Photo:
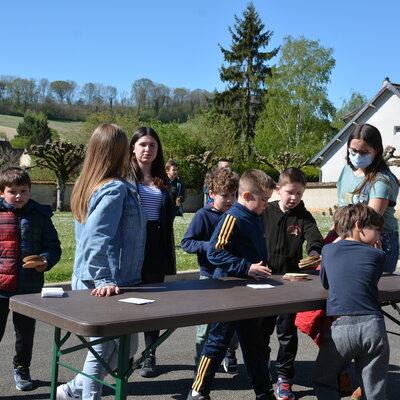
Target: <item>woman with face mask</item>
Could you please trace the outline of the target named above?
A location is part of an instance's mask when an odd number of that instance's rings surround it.
[[[381,134],[377,128],[368,124],[357,126],[349,137],[347,145],[347,164],[343,169],[337,183],[339,206],[364,202],[384,216],[384,228],[381,236],[382,248],[387,255],[384,271],[392,274],[396,268],[399,252],[398,224],[394,212],[399,189],[398,180],[390,170],[382,156],[383,148]]]

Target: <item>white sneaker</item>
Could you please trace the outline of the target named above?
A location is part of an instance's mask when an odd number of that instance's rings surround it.
[[[66,400],[73,399],[73,396],[70,395],[67,385],[63,384],[57,387],[56,398],[56,400]]]

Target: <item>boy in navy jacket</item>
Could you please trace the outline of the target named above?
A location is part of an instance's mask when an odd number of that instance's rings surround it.
[[[238,189],[239,177],[235,172],[224,169],[217,169],[211,175],[209,185],[209,195],[212,199],[212,203],[206,205],[195,214],[181,242],[182,249],[188,253],[197,254],[198,263],[200,270],[200,279],[212,279],[216,267],[207,259],[207,252],[211,236],[222,214],[231,208],[235,201],[236,195]],[[197,325],[196,340],[196,354],[195,361],[197,365],[201,352],[209,330],[210,324]],[[231,345],[228,350],[228,355],[224,361],[225,371],[234,373],[237,368],[237,364],[235,352],[238,346],[236,339]]]
[[[266,207],[275,185],[272,179],[260,170],[248,170],[241,176],[239,183],[239,200],[221,218],[211,238],[209,248],[207,253],[209,261],[216,266],[214,277],[223,277],[230,276],[256,279],[267,278],[270,274],[270,269],[266,267],[267,257],[267,252],[263,228],[260,215]],[[223,322],[212,324],[207,340],[204,345],[192,388],[186,400],[208,400],[212,382],[216,371],[223,359],[233,334],[237,333],[241,347],[246,368],[257,400],[270,400],[274,399],[269,373],[261,338],[258,319],[249,319],[241,321]]]

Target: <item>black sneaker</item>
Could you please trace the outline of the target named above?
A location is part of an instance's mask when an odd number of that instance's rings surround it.
[[[235,351],[229,350],[228,350],[225,357],[223,361],[223,367],[226,373],[232,374],[236,374],[238,371],[238,366]]]
[[[208,395],[206,395],[198,394],[194,396],[192,395],[192,391],[191,389],[186,400],[211,400],[210,396]]]
[[[155,357],[154,355],[150,355],[150,356],[146,358],[140,370],[140,375],[147,378],[154,377],[156,374],[156,362]]]
[[[29,368],[22,366],[16,366],[18,367],[14,369],[14,379],[16,383],[16,389],[22,391],[30,390],[33,388],[33,384],[30,377]]]

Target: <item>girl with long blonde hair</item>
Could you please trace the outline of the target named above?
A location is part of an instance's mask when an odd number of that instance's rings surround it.
[[[91,289],[91,295],[98,296],[119,295],[121,286],[133,286],[140,283],[144,252],[146,219],[142,211],[135,186],[125,180],[128,171],[129,159],[129,146],[126,134],[120,127],[112,124],[101,124],[93,133],[87,147],[87,151],[81,174],[72,193],[71,207],[75,222],[76,251],[71,285],[73,290]],[[102,384],[78,373],[75,378],[57,388],[57,400],[72,398],[80,398],[86,400],[97,400],[101,398]],[[107,362],[112,363],[118,351],[119,340],[111,340],[91,347]],[[102,380],[106,374],[106,370],[89,351],[83,369],[85,373]],[[138,334],[131,334],[131,354],[137,351]]]

